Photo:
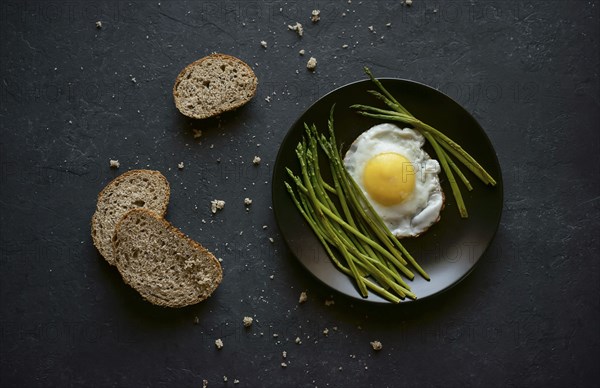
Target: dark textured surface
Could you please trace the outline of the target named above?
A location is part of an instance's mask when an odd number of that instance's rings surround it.
[[[2,1],[1,6],[0,154],[1,160],[0,237],[1,259],[0,386],[201,386],[204,378],[212,386],[378,387],[383,386],[596,386],[598,381],[600,284],[598,232],[600,195],[599,84],[599,6],[596,1],[476,1],[428,2],[416,0],[410,9],[396,1],[366,2],[255,2],[221,1],[104,2]],[[476,269],[463,283],[441,296],[412,305],[387,307],[367,305],[333,294],[334,305],[324,305],[331,292],[307,274],[291,256],[278,235],[270,205],[271,168],[280,142],[295,119],[316,99],[337,86],[363,78],[361,67],[368,64],[378,76],[407,78],[423,82],[448,93],[476,117],[493,142],[504,173],[505,207],[498,235]],[[161,309],[143,301],[96,252],[88,232],[97,193],[112,178],[127,169],[148,167],[162,171],[171,182],[172,194],[167,219],[223,259],[224,281],[212,298],[202,304],[179,310]],[[177,74],[187,64],[215,50],[237,56],[252,65],[260,81],[258,95],[249,105],[216,121],[198,122],[185,119],[174,108],[170,90]],[[212,217],[209,207],[214,197],[228,201],[225,209]],[[286,27],[298,19],[306,28],[301,39]],[[312,54],[319,60],[316,73],[306,72],[305,63]],[[321,8],[322,20],[313,26],[308,19],[313,8]],[[244,315],[256,316],[254,326],[244,330],[241,322]],[[374,353],[368,342],[380,339],[384,350]],[[309,290],[308,303],[296,304],[301,290]],[[110,158],[122,162],[118,171],[108,169]],[[222,337],[225,347],[218,352],[214,339]],[[203,137],[194,140],[192,129],[203,129]],[[251,163],[255,154],[264,160],[259,167]],[[287,351],[287,368],[281,368],[283,350]],[[246,212],[243,197],[254,199]]]

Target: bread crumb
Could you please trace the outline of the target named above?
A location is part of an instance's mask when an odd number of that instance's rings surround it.
[[[109,163],[110,163],[110,167],[113,168],[114,168],[118,169],[120,166],[120,164],[118,160],[113,160],[111,159]]]
[[[261,46],[266,49],[267,47],[267,42],[263,40],[263,41],[260,42]]]
[[[298,303],[299,302],[301,304],[306,302],[308,298],[307,296],[307,292],[306,291],[302,291],[300,295]]]
[[[245,316],[243,319],[243,323],[244,327],[249,327],[251,326],[253,322],[253,318],[248,316]]]
[[[224,345],[222,340],[221,339],[217,339],[216,341],[215,339],[215,345],[219,350],[223,348]]]
[[[331,299],[327,299],[326,301],[325,299],[325,305],[329,307],[330,306],[335,304],[335,301]]]
[[[193,133],[193,138],[196,139],[201,137],[202,135],[202,130],[198,129],[192,129]]]
[[[287,352],[286,351],[282,351],[282,357],[285,358],[287,357]]]
[[[323,330],[323,334],[327,336],[329,334],[329,330],[330,329],[326,328]]]
[[[390,28],[392,24],[391,22],[389,23],[388,24],[387,22],[386,27]]]
[[[412,0],[405,0],[404,3],[406,6],[411,6],[413,2]]]
[[[305,55],[305,51],[306,50],[303,49],[299,50],[299,55]]]
[[[372,25],[367,28],[372,32],[376,32],[374,30],[374,28]]]
[[[198,316],[195,316],[194,319],[194,324],[197,325],[201,322],[200,321]]]
[[[318,22],[320,19],[320,10],[314,9],[316,10],[312,10],[311,15],[311,21],[314,23]]]
[[[274,243],[274,239],[271,237],[270,236],[269,241],[272,243]]]
[[[252,204],[252,199],[248,198],[245,198],[244,200],[244,204],[247,205],[247,206]]]
[[[270,279],[273,280],[274,279],[274,275],[270,275]]]
[[[254,156],[253,160],[253,164],[257,165],[261,163],[261,158],[258,156]]]
[[[217,212],[217,210],[219,210],[223,209],[225,205],[225,201],[223,200],[218,200],[216,199],[211,201],[211,210],[213,214]]]
[[[178,169],[180,169],[180,170],[184,168],[184,164],[185,163],[182,162],[178,163]]]
[[[202,388],[207,388],[208,386],[208,380],[204,379],[203,378],[202,384]]]
[[[308,70],[313,71],[315,70],[317,65],[317,61],[316,58],[312,57],[308,60],[308,61],[306,66]]]
[[[287,364],[284,362],[282,362],[281,365],[281,367],[285,368],[286,366],[287,368]]]
[[[303,35],[303,27],[301,23],[297,22],[296,23],[295,25],[288,25],[288,29],[291,30],[296,31],[299,37],[302,37]]]
[[[341,48],[345,49],[349,47],[347,44],[345,44],[341,46],[343,47]]]
[[[225,382],[229,381],[228,380],[227,376],[223,376],[223,381]]]
[[[102,23],[101,21],[97,21],[96,20],[95,25],[97,29],[101,29],[102,27]]]
[[[302,343],[300,337],[296,337],[295,342],[296,344],[300,344]]]
[[[234,379],[234,384],[238,384],[240,381],[238,379]]]
[[[377,341],[374,341],[370,342],[371,346],[372,346],[373,350],[378,351],[382,349],[382,344],[381,342],[376,340]]]
[[[265,101],[269,103],[271,102],[271,98],[272,97],[268,96],[266,98],[265,96]]]
[[[278,336],[277,332],[276,334],[275,332],[273,335],[274,338],[277,338]]]

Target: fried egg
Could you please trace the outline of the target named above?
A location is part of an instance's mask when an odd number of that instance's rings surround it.
[[[440,166],[437,160],[433,159],[422,149],[426,139],[417,131],[409,128],[402,129],[393,124],[385,123],[373,127],[361,134],[351,145],[344,158],[344,164],[349,173],[359,186],[374,209],[381,217],[391,232],[397,237],[412,237],[417,236],[425,231],[440,219],[440,214],[444,201],[444,196],[438,177]]]

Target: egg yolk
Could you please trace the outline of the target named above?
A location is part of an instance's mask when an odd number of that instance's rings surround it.
[[[389,152],[376,155],[367,162],[362,177],[364,186],[370,197],[382,205],[389,206],[400,203],[410,196],[415,187],[415,170],[413,164],[404,156],[393,152]]]

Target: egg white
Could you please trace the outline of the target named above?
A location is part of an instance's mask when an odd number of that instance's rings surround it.
[[[397,237],[412,237],[417,236],[425,231],[440,219],[440,214],[444,201],[444,196],[438,177],[440,166],[437,160],[431,158],[422,148],[425,142],[424,138],[418,131],[408,128],[402,129],[393,124],[386,123],[377,125],[362,133],[351,145],[344,158],[344,165],[350,174],[360,187],[374,209],[378,213],[392,233]],[[415,178],[415,187],[412,193],[402,202],[391,206],[384,206],[373,199],[366,190],[363,181],[363,172],[369,160],[379,154],[390,152],[397,153],[407,158],[414,167]]]

